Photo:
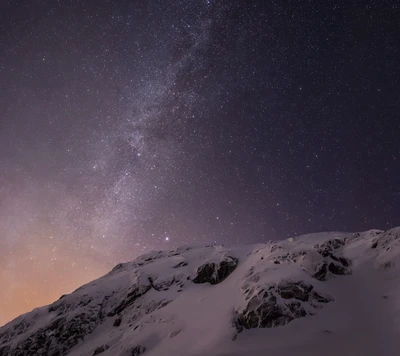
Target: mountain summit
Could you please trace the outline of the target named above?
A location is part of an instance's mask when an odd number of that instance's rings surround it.
[[[62,297],[51,305],[39,308],[21,316],[0,328],[0,356],[60,356],[64,355],[85,356],[99,355],[104,356],[220,356],[259,355],[290,356],[368,355],[394,356],[399,354],[400,290],[398,265],[400,254],[400,227],[385,231],[373,230],[360,233],[318,233],[262,244],[230,248],[214,245],[202,247],[183,247],[175,250],[154,252],[141,256],[134,261],[118,265],[106,275]]]

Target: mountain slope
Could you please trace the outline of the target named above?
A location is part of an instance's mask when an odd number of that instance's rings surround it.
[[[140,257],[134,261],[116,266],[110,273],[61,298],[49,306],[39,308],[17,318],[0,329],[0,356],[11,355],[150,355],[209,355],[230,356],[247,354],[264,356],[268,352],[273,355],[398,355],[399,345],[398,341],[400,301],[399,271],[396,264],[399,260],[400,227],[385,232],[376,230],[359,233],[328,233],[312,234],[277,242],[232,248],[220,246],[186,247],[171,251],[153,252]]]

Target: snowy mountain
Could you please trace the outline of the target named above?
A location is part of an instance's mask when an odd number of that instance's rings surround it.
[[[146,254],[131,262],[117,265],[110,273],[62,297],[51,305],[39,308],[17,318],[0,329],[0,356],[16,355],[57,355],[172,356],[301,355],[379,355],[384,356],[399,355],[400,297],[399,271],[400,253],[400,227],[386,231],[373,230],[361,233],[325,233],[313,234],[263,244],[230,248],[221,246],[185,247],[168,252],[162,251]]]

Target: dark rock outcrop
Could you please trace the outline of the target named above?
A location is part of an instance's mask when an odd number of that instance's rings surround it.
[[[298,259],[306,254],[306,251],[298,251],[300,252],[293,253],[289,253],[289,252],[284,255],[281,255],[273,257],[273,261],[275,264],[279,264],[284,262],[289,263],[296,263]]]
[[[280,245],[276,244],[272,246],[271,245],[270,252],[272,253],[279,249],[283,249],[282,248]]]
[[[320,294],[314,290],[313,289],[309,295],[312,300],[314,300],[319,303],[328,303],[334,300],[333,299],[333,298],[329,296],[325,296]]]
[[[240,332],[242,328],[250,329],[251,328],[269,328],[284,325],[295,319],[307,316],[313,314],[307,311],[302,302],[308,302],[311,307],[318,307],[315,303],[326,303],[334,300],[329,296],[325,296],[315,291],[313,286],[302,281],[297,281],[283,280],[277,285],[269,285],[266,289],[258,290],[254,288],[246,290],[245,294],[247,295],[245,299],[248,300],[246,307],[239,313],[238,320],[234,325],[237,331]],[[281,297],[285,302],[279,302],[277,297]]]
[[[202,265],[197,269],[195,279],[194,277],[193,282],[198,284],[205,283],[216,284],[214,275],[217,267],[217,263],[207,263],[203,265]]]
[[[152,288],[150,284],[146,285],[139,285],[134,287],[133,290],[128,293],[123,301],[112,310],[108,315],[109,316],[113,316],[120,313],[121,312],[126,308],[134,303],[137,299],[141,297],[145,294]]]
[[[328,269],[327,267],[327,263],[322,263],[317,269],[317,270],[313,275],[314,278],[320,281],[325,281],[327,278]]]
[[[239,322],[245,329],[256,328],[266,328],[275,327],[286,324],[294,319],[302,317],[306,315],[306,312],[299,302],[290,302],[283,305],[277,304],[277,299],[275,295],[264,292],[261,297],[253,297],[249,302],[245,310],[239,315]]]
[[[109,349],[109,345],[103,345],[98,347],[94,350],[92,355],[94,356],[102,353]]]
[[[286,280],[279,283],[278,288],[278,292],[283,299],[297,299],[303,301],[308,301],[310,292],[313,288],[313,286],[305,283],[301,281],[296,283],[291,281],[286,281]]]
[[[55,320],[46,327],[40,329],[30,337],[19,343],[17,347],[13,351],[13,355],[36,356],[57,356],[66,355],[68,351],[86,336],[94,330],[98,321],[96,317],[90,313],[80,313],[68,321],[64,316]]]
[[[183,262],[180,262],[177,264],[172,267],[174,268],[180,268],[188,265],[189,264],[185,261],[181,261]]]
[[[348,270],[343,266],[338,265],[333,263],[330,263],[328,267],[329,271],[334,274],[337,275],[344,275],[348,274]]]
[[[146,350],[147,349],[143,346],[137,345],[139,346],[134,347],[131,351],[131,356],[139,356],[143,354]]]
[[[4,346],[1,347],[0,345],[0,356],[5,356],[10,355],[10,346],[8,345]]]
[[[323,250],[330,250],[337,249],[344,246],[345,244],[345,240],[343,239],[334,239],[326,241],[320,245],[320,249]]]
[[[302,268],[308,272],[312,277],[320,281],[324,281],[328,279],[330,275],[348,275],[352,273],[351,268],[351,261],[341,255],[341,249],[346,243],[345,239],[335,239],[326,241],[320,245],[315,245],[314,250],[309,252],[302,256],[301,262]]]
[[[399,251],[400,245],[400,228],[394,228],[380,233],[377,238],[374,239],[371,246],[375,251],[376,255],[375,266],[378,269],[386,270],[394,268],[398,263],[398,259],[400,255]]]
[[[231,319],[224,321],[235,339],[237,334],[248,328],[266,328],[282,326],[296,319],[313,315],[334,299],[319,290],[324,285],[328,289],[336,283],[320,282],[352,273],[353,263],[347,256],[357,258],[358,248],[360,253],[366,252],[377,268],[393,268],[399,260],[400,229],[377,233],[373,231],[354,236],[341,234],[327,236],[346,236],[346,238],[326,240],[326,236],[291,242],[276,242],[238,250],[210,246],[205,249],[200,247],[192,251],[186,247],[167,252],[153,252],[140,257],[135,261],[119,264],[108,274],[79,288],[71,294],[62,297],[51,305],[37,309],[18,318],[0,329],[0,356],[63,356],[73,352],[87,355],[120,354],[125,356],[151,353],[156,347],[147,350],[144,346],[157,345],[152,339],[141,338],[145,327],[151,335],[152,330],[159,330],[165,324],[169,337],[178,341],[189,334],[180,330],[180,323],[175,322],[178,303],[191,301],[193,291],[200,289],[210,293],[207,302],[212,303],[220,287],[226,293],[240,293],[225,302],[233,304],[225,306],[231,310]],[[229,282],[217,287],[211,286],[193,286],[189,281],[214,285],[223,282],[227,277]],[[239,260],[233,256],[243,256],[243,268],[237,268]],[[348,246],[358,238],[356,246]],[[287,279],[279,280],[284,275]],[[382,294],[383,299],[389,298]]]
[[[11,329],[6,329],[5,332],[1,332],[0,335],[0,341],[1,345],[13,340],[17,336],[22,334],[29,330],[29,329],[32,325],[32,323],[24,319],[21,320],[21,321],[14,325],[15,326]],[[0,356],[2,356],[1,351],[4,348],[0,348]]]
[[[193,283],[199,284],[204,283],[209,283],[213,285],[220,283],[228,277],[236,268],[238,264],[238,259],[233,257],[227,256],[219,263],[207,263],[198,267],[195,278],[193,279]]]

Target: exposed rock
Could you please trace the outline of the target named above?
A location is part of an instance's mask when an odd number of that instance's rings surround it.
[[[328,269],[327,267],[327,263],[322,263],[317,269],[317,270],[313,275],[314,278],[320,281],[325,281],[327,278]]]
[[[109,349],[109,345],[103,345],[98,347],[94,350],[92,355],[94,356],[100,354]]]
[[[351,261],[345,258],[341,257],[339,257],[339,261],[341,262],[343,266],[348,267],[351,265]]]
[[[131,305],[139,298],[149,291],[151,289],[151,285],[149,284],[147,285],[139,285],[134,287],[132,291],[129,292],[124,300],[117,305],[108,315],[109,316],[113,316],[120,313],[121,312],[126,308]]]
[[[124,267],[124,263],[120,263],[118,264],[111,270],[109,274],[111,274],[109,275],[113,274],[118,271],[122,270]]]
[[[227,256],[229,257],[227,257],[221,261],[217,269],[217,276],[216,283],[220,283],[221,282],[229,276],[236,268],[238,263],[238,259],[233,257]]]
[[[7,346],[0,347],[0,356],[5,356],[10,355],[10,347],[9,345],[5,345]]]
[[[386,261],[388,262],[378,263],[377,262],[377,266],[380,270],[381,269],[387,270],[395,266],[395,263],[391,261]]]
[[[324,281],[328,279],[331,274],[336,275],[346,275],[351,274],[351,261],[340,255],[342,250],[338,250],[345,245],[345,239],[332,239],[334,240],[329,240],[320,245],[315,245],[313,251],[310,251],[302,255],[300,262],[301,267],[306,271],[314,278],[320,281]]]
[[[22,319],[19,323],[15,324],[13,328],[11,329],[6,329],[6,331],[0,333],[0,344],[4,344],[8,342],[13,340],[15,337],[24,333],[32,326],[32,323],[24,319]]]
[[[375,263],[376,268],[385,270],[394,268],[399,262],[400,258],[400,228],[393,228],[393,229],[383,232],[379,234],[378,238],[374,239],[371,248],[374,248],[377,254],[376,258]]]
[[[330,240],[326,241],[320,245],[320,249],[327,249],[331,250],[333,249],[337,249],[344,246],[345,244],[345,240],[343,239],[332,239],[334,240]]]
[[[305,311],[298,302],[289,303],[282,305],[277,304],[277,300],[275,295],[265,292],[261,298],[254,296],[249,302],[245,310],[240,314],[239,319],[240,325],[247,329],[254,328],[263,328],[274,327],[286,324],[292,320],[306,315]]]
[[[227,278],[236,268],[238,263],[238,259],[233,257],[227,256],[219,263],[208,263],[204,264],[197,269],[195,279],[194,277],[193,282],[198,284],[203,283],[209,283],[213,285],[221,282]]]
[[[164,307],[170,303],[172,301],[164,299],[166,300],[162,300],[156,301],[152,300],[145,305],[142,306],[143,310],[145,314],[149,314],[158,309],[160,309]]]
[[[169,336],[171,338],[173,338],[178,335],[181,331],[179,328],[178,330],[176,330],[170,333]]]
[[[40,355],[47,356],[65,355],[67,352],[87,335],[91,333],[95,328],[98,321],[95,315],[88,313],[81,313],[68,320],[67,318],[63,317],[56,319],[46,327],[41,328],[28,338],[19,343],[17,347],[13,350],[13,355],[38,356]]]
[[[313,289],[309,295],[309,297],[319,303],[328,303],[334,300],[333,299],[332,297],[326,295],[324,296],[320,294],[314,290]]]
[[[239,333],[242,327],[247,329],[254,328],[269,328],[284,325],[295,319],[311,315],[311,312],[307,311],[301,302],[310,301],[310,306],[314,306],[315,303],[326,303],[334,300],[329,296],[324,296],[313,290],[314,287],[301,281],[296,282],[288,280],[283,280],[277,285],[270,285],[265,289],[258,290],[257,288],[252,288],[245,291],[246,296],[245,300],[249,300],[244,310],[239,312],[238,321],[235,327]],[[289,301],[283,303],[278,301],[277,296]]]
[[[351,239],[355,239],[360,237],[360,233],[356,233],[352,235],[351,238]]]
[[[272,253],[276,251],[278,249],[282,249],[282,247],[280,245],[276,244],[272,246],[270,250],[271,252]]]
[[[119,327],[121,325],[122,319],[123,318],[119,318],[115,319],[115,320],[113,324],[114,327]]]
[[[188,265],[189,264],[185,261],[181,261],[183,262],[180,262],[174,266],[172,267],[175,268],[180,268]]]
[[[169,276],[164,278],[160,277],[154,278],[150,276],[148,279],[151,286],[153,288],[157,291],[165,291],[169,289],[176,281],[177,283],[175,276],[173,275],[174,276]]]
[[[303,301],[308,301],[310,292],[313,288],[313,286],[305,283],[301,281],[296,283],[291,281],[286,281],[286,280],[279,283],[278,288],[278,292],[283,299],[297,299]]]
[[[194,277],[193,282],[198,284],[202,283],[206,283],[208,282],[212,284],[215,284],[215,278],[214,276],[217,264],[213,263],[207,263],[197,268],[195,279]]]
[[[232,248],[226,249],[219,246],[197,247],[187,253],[187,247],[167,252],[152,252],[133,261],[117,265],[110,273],[62,297],[51,305],[37,309],[0,328],[0,356],[64,356],[74,352],[81,355],[117,354],[126,356],[153,353],[158,347],[157,329],[172,343],[179,343],[189,335],[189,331],[180,333],[182,327],[191,329],[190,315],[176,315],[181,311],[176,307],[182,300],[187,306],[194,294],[187,287],[188,282],[217,284],[230,277],[233,283],[226,283],[225,295],[236,293],[240,294],[227,299],[226,312],[232,311],[232,319],[221,320],[221,327],[231,325],[232,340],[246,328],[265,328],[285,325],[295,319],[311,316],[334,299],[322,293],[319,287],[324,284],[327,289],[331,287],[335,290],[335,283],[320,282],[352,273],[352,260],[346,258],[347,254],[356,258],[367,251],[361,260],[370,260],[376,267],[387,269],[399,264],[400,229],[381,232],[370,231],[354,237],[342,239],[325,240],[327,236],[299,238],[293,243],[277,242],[236,249]],[[197,286],[202,291],[199,299],[205,309],[209,307],[202,301],[213,302],[215,287]],[[386,304],[396,292],[382,289],[377,297]],[[243,256],[243,268],[237,268],[238,260],[228,255]],[[155,345],[145,352],[144,345]],[[161,310],[172,301],[176,304]],[[278,277],[295,278],[279,281]],[[318,330],[330,327],[328,322]],[[85,344],[89,341],[102,340],[95,343]],[[192,271],[192,266],[198,267],[196,272]],[[225,289],[225,284],[221,284],[218,288]],[[386,273],[379,273],[384,279]],[[182,314],[188,310],[182,307]]]
[[[243,324],[241,322],[240,318],[237,317],[237,314],[235,314],[232,320],[231,326],[235,329],[235,334],[233,339],[236,339],[236,336],[237,334],[242,332],[243,330]]]
[[[292,253],[287,253],[284,255],[277,256],[273,257],[273,261],[275,264],[279,264],[284,262],[289,263],[296,263],[297,259],[302,256],[306,254],[306,251],[298,251],[300,252]]]
[[[333,263],[330,263],[328,268],[330,272],[336,275],[347,275],[348,273],[347,269],[345,267],[337,265]]]
[[[134,347],[131,351],[131,356],[139,356],[143,354],[146,350],[147,349],[143,346],[137,345],[139,346]]]
[[[157,260],[165,257],[168,256],[168,252],[164,251],[153,251],[151,252],[150,252],[138,257],[136,260],[137,264],[140,265],[145,265],[153,262]]]

